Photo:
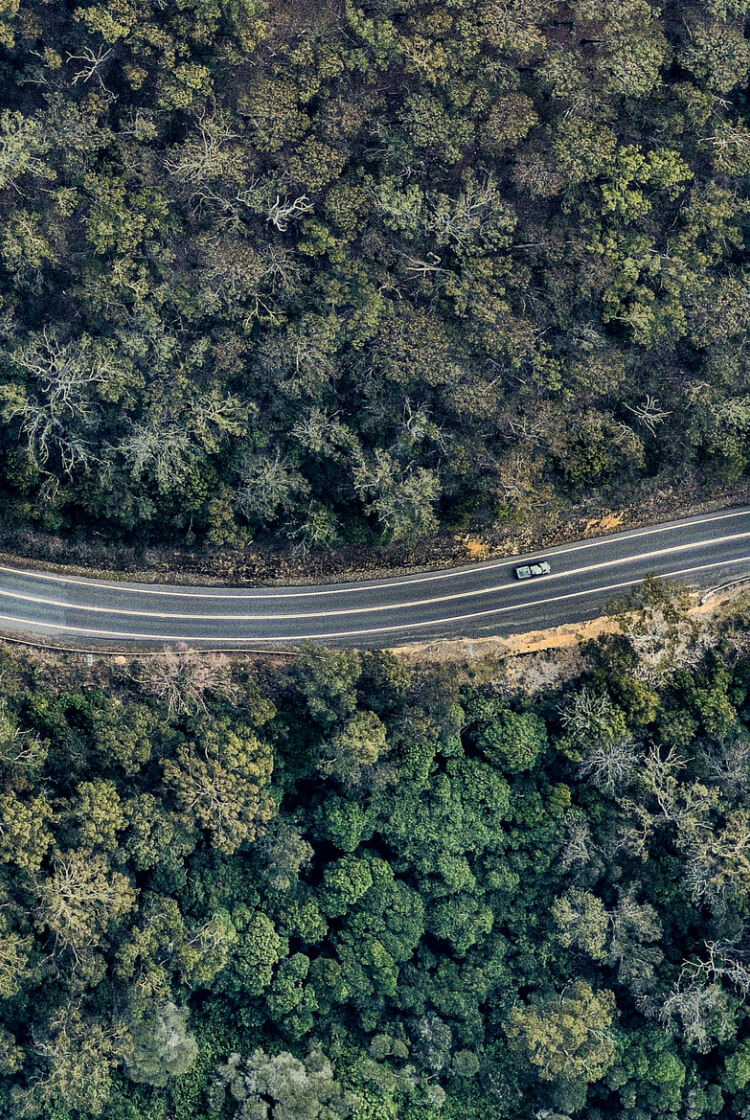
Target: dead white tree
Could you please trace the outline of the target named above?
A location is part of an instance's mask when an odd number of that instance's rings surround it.
[[[115,449],[127,462],[134,477],[140,478],[147,474],[151,475],[160,491],[165,492],[179,485],[192,464],[196,451],[189,432],[176,425],[163,426],[146,419],[132,424],[128,435],[121,440]]]
[[[282,233],[287,231],[290,221],[299,219],[313,210],[313,204],[306,195],[302,195],[293,200],[286,197],[282,200],[281,196],[277,194],[275,201],[268,207],[266,220]]]
[[[726,995],[717,983],[705,984],[695,980],[684,984],[682,976],[664,1001],[657,1014],[658,1020],[670,1029],[679,1029],[687,1043],[700,1052],[706,1052],[711,1046],[713,1037],[712,1026],[714,1022],[722,1018],[722,1012],[726,1013],[727,1005]]]
[[[590,778],[595,786],[613,796],[623,791],[631,782],[640,753],[633,741],[627,734],[613,738],[601,738],[587,747],[583,758],[579,764],[579,773],[585,778]]]
[[[750,789],[750,737],[738,735],[727,739],[718,745],[707,750],[704,755],[709,774],[729,794],[735,796],[739,795],[744,796]]]
[[[196,119],[196,128],[181,145],[174,147],[163,164],[175,183],[184,191],[192,205],[199,209],[212,202],[235,224],[239,222],[239,214],[237,188],[245,176],[245,161],[241,147],[237,143],[240,138],[226,113],[219,110],[210,112],[205,108]]]
[[[440,193],[433,204],[428,228],[433,232],[439,245],[453,245],[459,252],[467,249],[484,234],[492,220],[507,218],[510,222],[510,215],[502,199],[495,179],[491,175],[480,181],[473,177],[469,178],[463,189],[455,199]]]
[[[562,872],[566,872],[574,868],[585,866],[590,863],[595,851],[595,846],[590,826],[585,817],[571,810],[567,815],[564,821],[564,831],[563,840],[560,851],[560,864]]]
[[[644,400],[641,404],[632,407],[626,404],[625,406],[647,429],[652,435],[656,435],[656,427],[665,421],[665,419],[672,414],[671,410],[665,410],[660,407],[657,399],[647,394]]]
[[[25,346],[21,347],[10,355],[12,362],[26,372],[33,387],[30,393],[7,398],[3,412],[5,421],[17,419],[31,460],[37,467],[44,468],[53,450],[58,453],[65,473],[71,476],[76,468],[87,469],[97,458],[85,434],[92,425],[98,411],[91,393],[92,386],[106,382],[109,372],[105,354],[86,338],[69,343],[62,342],[59,337],[45,329]]]
[[[75,73],[72,79],[72,85],[77,85],[79,81],[85,84],[95,78],[100,89],[109,100],[115,100],[116,96],[105,84],[101,72],[102,66],[112,54],[114,48],[105,49],[102,44],[96,53],[89,47],[85,47],[81,54],[67,53],[67,62],[79,62],[83,64],[79,70]]]
[[[712,940],[704,943],[708,954],[706,962],[699,962],[700,970],[713,979],[725,979],[735,987],[746,1000],[750,997],[750,953],[725,940]]]
[[[232,679],[230,659],[219,654],[203,653],[183,647],[168,650],[147,660],[135,661],[131,671],[132,678],[144,692],[161,704],[174,716],[196,711],[207,712],[207,696],[212,695],[231,701],[239,696],[239,689]]]

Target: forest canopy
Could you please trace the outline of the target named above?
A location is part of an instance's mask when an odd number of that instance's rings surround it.
[[[0,1117],[4,1120],[561,1120],[739,1120],[750,1117],[750,659],[746,634],[697,634],[683,617],[655,651],[651,632],[599,640],[573,675],[546,672],[544,692],[533,687],[534,659],[513,676],[491,660],[472,672],[441,665],[408,667],[390,654],[303,651],[281,671],[183,652],[116,665],[75,684],[76,666],[0,655]]]
[[[417,536],[448,526],[523,517],[538,505],[611,495],[677,478],[715,487],[739,479],[748,467],[747,267],[744,259],[750,163],[747,86],[750,58],[746,0],[439,0],[186,0],[152,3],[142,0],[0,0],[0,489],[5,524],[87,533],[94,525],[109,538],[241,546],[257,535],[281,534],[301,548]]]

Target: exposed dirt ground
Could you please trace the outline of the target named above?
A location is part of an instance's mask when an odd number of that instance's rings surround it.
[[[394,653],[409,664],[451,662],[461,671],[470,671],[472,676],[482,678],[490,667],[503,660],[507,686],[513,690],[520,688],[530,694],[554,687],[579,674],[586,667],[585,644],[605,634],[618,633],[619,627],[614,617],[602,616],[584,623],[565,625],[502,638],[467,639],[405,645],[394,649]],[[726,622],[730,618],[737,624],[747,626],[750,615],[750,580],[739,580],[713,591],[692,594],[689,615],[697,621],[707,624]]]
[[[587,666],[586,643],[602,635],[617,632],[618,626],[614,619],[604,616],[581,624],[573,624],[502,638],[469,639],[405,645],[394,649],[394,654],[410,665],[448,664],[459,677],[476,681],[497,681],[500,669],[504,688],[510,693],[522,691],[530,695],[555,688],[583,672]],[[32,646],[7,639],[0,639],[0,650],[22,651],[27,665],[38,680],[73,687],[127,688],[133,661],[160,657],[159,653],[115,653]],[[738,648],[750,645],[750,580],[739,580],[712,591],[693,594],[689,614],[697,621],[712,627],[720,626]],[[233,661],[240,671],[263,678],[269,686],[288,665],[293,654],[207,653],[201,656],[223,662]],[[3,671],[0,661],[0,680]]]

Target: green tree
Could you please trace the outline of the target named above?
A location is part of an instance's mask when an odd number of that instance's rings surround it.
[[[360,782],[364,768],[373,766],[387,749],[385,726],[374,712],[366,711],[359,711],[349,718],[344,726],[329,738],[325,738],[321,746],[318,768],[323,774],[335,777],[345,784]]]
[[[269,749],[247,728],[231,729],[225,725],[205,729],[200,740],[200,754],[197,746],[179,746],[173,759],[166,759],[162,765],[166,784],[174,791],[179,809],[208,834],[211,844],[220,851],[231,853],[242,844],[253,840],[262,826],[271,817],[271,803],[267,792],[272,768],[272,757]]]
[[[561,992],[542,997],[526,1005],[515,1005],[506,1019],[505,1028],[509,1041],[537,1070],[540,1077],[545,1081],[565,1080],[591,1082],[601,1079],[614,1062],[615,1050],[613,1034],[611,1029],[615,1011],[614,993],[605,989],[595,993],[586,981],[576,980]]]
[[[253,1116],[261,1120],[344,1120],[352,1114],[358,1102],[356,1094],[343,1089],[335,1077],[332,1064],[320,1050],[311,1050],[303,1062],[285,1050],[271,1057],[261,1050],[256,1050],[250,1057],[243,1060],[238,1054],[231,1055],[227,1064],[218,1068],[212,1094],[212,1103],[215,1108],[222,1102],[228,1088],[232,1098],[240,1105],[236,1112],[237,1116]]]
[[[477,745],[491,761],[497,761],[502,768],[511,773],[532,769],[536,763],[539,755],[546,749],[547,743],[546,729],[542,720],[533,713],[514,713],[493,702],[489,702],[480,707],[481,714],[477,731]]]
[[[132,1047],[126,1058],[127,1073],[132,1081],[158,1087],[166,1086],[171,1078],[180,1076],[190,1070],[196,1059],[198,1051],[197,1041],[187,1028],[187,1011],[168,1001],[157,1008],[151,1013],[139,1017],[131,1026]]]

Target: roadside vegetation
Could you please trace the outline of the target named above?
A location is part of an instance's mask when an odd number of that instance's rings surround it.
[[[0,494],[4,525],[138,544],[204,544],[214,549],[280,538],[299,548],[428,537],[438,529],[521,522],[536,510],[566,507],[593,495],[605,504],[679,482],[707,491],[741,481],[748,466],[747,280],[744,259],[750,162],[744,0],[690,2],[509,0],[330,0],[326,3],[200,0],[176,3],[4,0],[0,5],[0,200]]]
[[[536,692],[512,686],[501,664],[407,667],[390,654],[302,652],[286,667],[204,658],[186,651],[97,669],[84,686],[63,664],[2,653],[0,725],[0,1116],[16,1120],[463,1120],[739,1119],[750,1116],[750,861],[750,659],[745,616],[699,632],[678,592],[653,583],[623,607],[622,632],[586,646],[582,672]]]

